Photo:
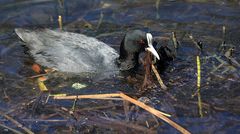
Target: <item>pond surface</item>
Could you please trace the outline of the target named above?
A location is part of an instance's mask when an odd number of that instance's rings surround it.
[[[66,107],[70,109],[72,105],[72,101],[60,101],[50,100],[45,106],[45,110],[36,112],[39,114],[30,118],[30,111],[21,105],[31,101],[39,92],[38,85],[34,79],[29,79],[30,76],[37,75],[32,71],[31,66],[34,62],[33,58],[29,54],[23,44],[14,32],[14,29],[20,27],[33,29],[46,27],[52,29],[58,28],[58,16],[61,15],[63,19],[63,30],[84,34],[95,37],[118,50],[121,41],[126,31],[133,29],[139,29],[152,33],[154,37],[171,37],[171,33],[175,31],[180,44],[179,48],[177,51],[177,57],[173,62],[161,75],[165,83],[168,87],[168,91],[163,91],[158,87],[142,94],[141,97],[148,97],[155,108],[173,115],[171,119],[179,124],[193,133],[240,133],[240,65],[230,63],[229,59],[225,56],[227,51],[233,47],[234,50],[231,57],[238,62],[240,62],[240,2],[237,0],[214,0],[210,1],[200,0],[182,0],[178,1],[172,0],[89,0],[66,0],[37,0],[33,1],[27,0],[0,0],[0,93],[0,110],[7,113],[15,119],[24,124],[34,132],[39,133],[43,132],[52,133],[63,132],[102,133],[133,133],[136,131],[130,130],[123,130],[115,128],[116,122],[112,125],[99,119],[92,119],[93,122],[84,120],[89,119],[93,116],[100,115],[99,111],[95,110],[79,114],[86,118],[77,117],[83,125],[71,125],[71,120],[67,122],[53,123],[36,121],[43,113],[47,115],[49,109],[56,105]],[[87,77],[84,78],[77,75],[69,78],[61,75],[47,79],[45,85],[55,93],[80,94],[112,93],[120,91],[133,96],[138,90],[124,78],[119,76],[97,81]],[[191,97],[197,92],[197,75],[196,56],[199,52],[193,42],[189,37],[191,34],[196,42],[202,42],[203,48],[200,56],[202,77],[201,86],[201,97],[203,104],[203,116],[201,119],[198,111],[198,96]],[[154,133],[178,133],[176,130],[159,119],[162,124],[153,130]],[[79,101],[79,106],[84,108],[88,106],[96,107],[100,105],[110,105],[109,102],[90,100]],[[118,112],[113,115],[112,109],[104,109],[100,112],[116,117],[120,120],[123,118],[123,111],[114,109]],[[75,82],[87,85],[85,88],[78,90],[71,88]],[[16,129],[21,130],[2,117],[0,117],[0,124],[4,123],[9,126]],[[226,27],[226,34],[223,36],[223,27]],[[114,102],[115,105],[122,106],[121,102]],[[226,46],[220,46],[224,40]],[[2,127],[0,132],[7,132]],[[22,109],[17,112],[16,109]],[[124,128],[125,125],[119,125]],[[152,118],[149,114],[147,117]]]

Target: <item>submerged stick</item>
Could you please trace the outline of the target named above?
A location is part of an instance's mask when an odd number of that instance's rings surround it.
[[[65,100],[74,99],[100,99],[109,98],[120,97],[120,94],[118,93],[114,93],[112,94],[102,94],[88,95],[80,95],[66,96],[54,96],[53,99],[64,99],[62,100],[67,99]]]
[[[190,134],[190,132],[173,121],[168,118],[168,117],[172,116],[170,115],[155,109],[147,105],[142,102],[136,100],[122,93],[115,93],[113,94],[104,94],[88,95],[84,95],[66,96],[55,96],[52,98],[57,99],[77,99],[75,98],[82,99],[102,99],[106,97],[106,98],[115,97],[120,97],[127,101],[128,101],[142,108],[156,116],[169,124],[175,128],[182,133],[186,134]]]
[[[171,125],[178,130],[183,133],[185,133],[189,134],[190,132],[185,129],[177,124],[177,123],[174,122],[168,118],[166,116],[170,117],[171,116],[167,114],[159,111],[151,107],[147,106],[147,105],[132,98],[122,93],[118,94],[104,94],[90,95],[86,95],[70,96],[57,96],[53,98],[56,99],[77,99],[75,98],[81,99],[86,98],[84,99],[89,99],[94,98],[92,99],[102,98],[100,99],[107,97],[107,98],[112,97],[120,97],[124,99],[125,100],[129,101],[134,104],[138,106],[155,115]]]
[[[24,122],[42,122],[53,123],[66,122],[70,120],[62,119],[23,119]]]
[[[167,90],[167,86],[163,83],[163,81],[160,76],[158,72],[157,71],[157,70],[153,64],[152,65],[152,69],[155,75],[156,76],[159,83],[162,89]]]
[[[97,29],[99,29],[100,25],[102,24],[104,15],[102,11],[100,14],[100,17],[97,25]]]
[[[198,56],[196,57],[197,65],[197,86],[198,94],[197,92],[198,96],[198,104],[200,117],[203,117],[202,106],[201,96],[200,92],[201,80],[201,70],[200,57]]]
[[[197,67],[197,87],[200,88],[201,80],[201,70],[200,57],[198,56],[196,57]]]
[[[59,99],[64,100],[75,99],[73,100],[78,99],[103,99],[107,98],[108,99],[112,97],[114,98],[116,97],[120,97],[124,99],[125,101],[126,97],[125,99],[126,94],[123,98],[123,94],[122,96],[123,93],[115,93],[111,94],[103,94],[87,95],[81,95],[65,96],[54,96],[53,99]],[[163,115],[166,116],[170,117],[172,116],[163,112],[159,112]],[[134,104],[138,105],[138,103],[136,103],[136,101],[139,102],[139,101],[135,100],[135,102],[133,103],[134,102],[130,101],[131,102]],[[144,102],[143,104],[145,105]],[[141,101],[140,103],[142,103]]]
[[[177,39],[176,34],[175,32],[172,32],[172,38],[175,50],[178,49],[179,44],[178,43]]]
[[[41,74],[30,76],[27,78],[31,79],[40,77],[49,75],[46,73],[45,74]]]
[[[132,103],[142,108],[158,117],[166,122],[178,130],[182,133],[186,134],[190,134],[190,132],[173,121],[171,120],[167,117],[166,118],[166,114],[159,111],[147,105],[132,98],[122,93],[120,93],[120,96],[124,99],[131,102]]]
[[[166,117],[170,117],[172,116],[163,112],[161,112],[147,105],[142,102],[136,100],[128,96],[123,93],[120,93],[120,97],[123,98],[123,99],[128,101],[146,110],[147,111],[148,111],[153,114],[157,116],[160,118],[162,118],[159,116],[158,116],[160,113],[162,117],[163,115],[165,116],[163,117],[168,116]],[[156,112],[158,115],[155,114]]]
[[[219,44],[219,49],[218,47],[219,51],[221,51],[225,48],[223,47],[226,46],[226,26],[222,26],[222,42],[223,43]]]
[[[225,44],[226,42],[226,26],[223,26],[222,29],[222,44]]]
[[[136,134],[136,130],[138,132],[150,134],[154,134],[157,132],[153,130],[152,130],[138,124],[124,121],[119,120],[110,118],[102,117],[103,116],[98,117],[92,116],[87,116],[88,121],[87,119],[86,123],[87,125],[91,125],[94,124],[100,127],[107,128],[107,129],[111,128],[116,129],[122,131],[119,133],[127,133],[129,128],[130,129],[132,129]]]
[[[0,111],[0,115],[4,117],[10,121],[18,127],[22,129],[29,134],[34,134],[31,130],[27,128],[17,121],[11,117],[7,115]]]
[[[143,83],[141,87],[141,89],[148,88],[150,84],[151,85],[152,85],[152,81],[150,80],[152,80],[151,71],[152,57],[151,53],[149,52],[148,51],[144,58],[144,60],[140,59],[144,67],[145,72],[144,77]]]
[[[140,61],[143,63],[145,71],[144,82],[143,80],[142,88],[144,88],[148,86],[151,81],[150,80],[152,79],[151,74],[151,70],[152,70],[157,78],[158,82],[159,82],[160,86],[163,90],[167,90],[167,88],[160,76],[156,68],[152,63],[152,56],[150,52],[147,52],[147,54],[143,62],[143,60]]]
[[[155,6],[156,8],[156,19],[159,19],[160,17],[159,12],[160,0],[156,0]]]
[[[201,50],[201,48],[198,43],[197,40],[196,42],[192,35],[189,35],[189,37],[196,47],[200,50]]]
[[[59,27],[61,31],[63,30],[62,17],[63,16],[59,15],[58,18]]]
[[[110,104],[112,105],[106,105],[94,107],[88,107],[79,109],[78,111],[82,111],[80,112],[85,111],[90,111],[94,110],[105,109],[110,108],[118,106],[116,105]]]
[[[15,133],[16,134],[23,134],[23,133],[19,131],[5,125],[4,124],[0,124],[0,126],[9,130]]]

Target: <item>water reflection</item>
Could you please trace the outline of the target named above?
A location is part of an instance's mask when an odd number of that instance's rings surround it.
[[[236,104],[239,104],[239,67],[236,71],[230,70],[225,67],[219,70],[213,75],[208,73],[216,66],[221,63],[213,59],[202,59],[203,65],[203,78],[202,99],[206,104],[204,108],[205,116],[202,120],[198,118],[197,106],[194,102],[197,100],[190,97],[195,91],[196,71],[195,58],[196,50],[190,40],[185,37],[181,40],[181,36],[185,33],[191,33],[195,39],[203,42],[204,48],[203,56],[211,56],[215,54],[220,55],[218,49],[219,45],[222,41],[222,26],[226,25],[226,42],[235,47],[234,57],[239,61],[240,59],[239,51],[240,33],[240,15],[239,0],[233,0],[229,1],[225,0],[218,1],[188,0],[183,1],[165,0],[127,0],[123,1],[117,0],[83,0],[79,1],[71,0],[66,1],[60,0],[37,0],[33,1],[23,0],[1,0],[0,5],[0,71],[1,77],[4,77],[4,83],[0,87],[6,89],[7,93],[12,99],[9,108],[17,101],[22,102],[22,95],[36,94],[36,90],[30,90],[37,85],[32,81],[27,79],[27,76],[34,75],[29,64],[34,61],[32,58],[21,45],[22,42],[18,39],[13,30],[17,27],[40,28],[38,27],[58,28],[58,24],[57,19],[59,14],[63,16],[64,30],[85,34],[93,36],[113,46],[117,51],[121,40],[126,30],[133,29],[139,29],[153,33],[154,36],[169,37],[172,31],[176,31],[182,45],[179,49],[178,57],[170,68],[164,73],[163,77],[170,89],[169,93],[176,97],[178,101],[172,100],[170,96],[166,95],[158,90],[154,90],[145,95],[151,98],[157,108],[162,109],[175,115],[174,120],[181,124],[194,133],[230,133],[238,131],[239,121],[239,115],[240,107]],[[91,86],[80,91],[71,91],[69,88],[73,82],[79,82],[77,75],[75,78],[64,80],[60,78],[53,78],[53,80],[47,83],[52,89],[63,88],[58,92],[85,93],[101,93],[122,90],[129,92],[134,89],[129,85],[120,79],[107,80],[103,82],[95,83],[86,78],[80,81]],[[159,132],[163,132],[168,133],[174,131],[168,125],[159,128]],[[7,107],[5,102],[1,98],[0,108],[3,109]],[[102,23],[98,23],[102,15]]]

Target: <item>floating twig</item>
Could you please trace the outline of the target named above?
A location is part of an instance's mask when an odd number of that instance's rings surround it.
[[[60,15],[59,14],[58,19],[59,27],[62,32],[63,29],[62,16]]]
[[[76,98],[73,103],[71,110],[71,111],[75,111],[77,101],[79,100]]]
[[[160,0],[156,0],[155,6],[156,8],[156,19],[159,19],[160,18],[159,11]]]
[[[163,81],[160,76],[157,70],[153,64],[152,65],[152,69],[154,73],[157,78],[158,81],[160,85],[163,90],[167,90],[167,86],[163,83]]]
[[[189,35],[189,37],[196,47],[200,50],[201,50],[201,48],[198,43],[197,40],[196,42],[192,35]]]
[[[51,123],[62,122],[66,122],[70,120],[60,119],[22,119],[23,121],[28,122],[46,122]]]
[[[172,38],[175,50],[178,48],[179,44],[177,40],[176,33],[174,32],[172,32]]]
[[[75,100],[75,99],[105,99],[105,98],[110,98],[110,97],[120,97],[123,98],[124,100],[126,100],[126,95],[122,95],[123,93],[120,93],[120,94],[119,93],[114,93],[114,94],[96,94],[96,95],[73,95],[73,96],[54,96],[53,99],[69,100],[69,99],[74,99]],[[160,113],[163,114],[165,116],[171,117],[172,116],[163,112]],[[138,105],[138,103],[136,103],[136,101],[139,102],[139,101],[136,100],[136,99],[134,103],[131,101],[130,102],[132,102],[133,104]],[[144,103],[140,102],[141,103],[144,104]],[[128,99],[129,102],[129,99]],[[129,97],[130,98],[130,97]],[[134,100],[134,99],[133,99]],[[141,106],[140,106],[141,107]]]
[[[201,84],[200,86],[201,82],[201,70],[200,57],[198,56],[196,57],[197,67],[197,87],[200,88]]]
[[[93,106],[85,108],[83,108],[75,111],[82,111],[80,112],[85,111],[90,111],[94,110],[105,109],[113,107],[116,107],[118,105],[114,105],[113,104],[109,105],[105,106],[106,105],[102,106],[92,107]]]
[[[234,48],[230,48],[225,52],[224,56],[227,58],[231,58],[233,55]]]
[[[198,104],[200,117],[203,117],[202,106],[201,96],[200,92],[201,82],[201,70],[200,57],[198,56],[196,57],[197,65],[197,86],[198,94],[197,92],[198,96]]]
[[[222,28],[222,42],[219,47],[220,52],[226,44],[226,27],[224,25]]]
[[[120,96],[124,99],[131,102],[132,103],[142,108],[158,117],[166,122],[178,130],[182,133],[186,134],[190,134],[190,132],[179,125],[168,118],[170,116],[167,114],[166,114],[155,109],[149,106],[147,106],[147,105],[132,98],[122,93],[120,93]],[[166,117],[167,115],[168,115],[168,117]]]
[[[98,22],[97,29],[99,29],[100,25],[101,25],[103,20],[104,15],[101,11],[99,21]]]
[[[6,101],[10,101],[10,97],[8,96],[6,91],[5,88],[2,88],[4,95],[3,99]]]
[[[168,118],[168,117],[172,116],[170,115],[155,109],[145,104],[130,97],[122,93],[115,93],[113,94],[104,94],[88,95],[84,95],[66,96],[57,96],[52,98],[57,99],[64,99],[62,100],[69,99],[94,99],[116,97],[120,97],[127,101],[128,101],[142,108],[151,113],[159,118],[163,120],[175,128],[182,133],[186,134],[190,134],[190,132],[179,125]]]
[[[231,58],[230,56],[229,61],[232,67],[236,68],[240,68],[240,64],[235,58]]]
[[[150,86],[148,85],[152,85],[152,81],[150,80],[152,80],[151,71],[152,60],[152,56],[150,52],[147,52],[147,53],[144,58],[144,60],[140,59],[140,60],[142,63],[144,67],[145,72],[144,77],[143,83],[141,87],[142,89],[147,88]]]
[[[65,100],[74,99],[98,99],[109,98],[120,97],[119,93],[115,93],[111,94],[102,94],[88,95],[80,95],[66,96],[54,96],[53,99],[60,99],[62,100],[67,99]]]
[[[222,63],[216,67],[214,67],[214,68],[211,72],[210,70],[210,74],[212,74],[219,69],[225,65],[226,64]]]
[[[222,44],[225,44],[226,36],[226,26],[223,26],[222,29],[222,41],[223,39]]]
[[[0,124],[0,126],[9,130],[15,133],[16,134],[23,134],[23,133],[19,131],[9,127],[3,124]]]
[[[228,59],[228,63],[233,66],[237,68],[240,68],[240,63],[234,58],[233,57],[234,48],[230,47],[232,48],[230,48],[225,52],[224,56]]]
[[[27,128],[17,121],[11,117],[5,114],[1,111],[0,110],[0,115],[4,117],[13,123],[18,127],[22,129],[29,134],[34,134],[31,130]]]
[[[47,73],[43,74],[40,74],[28,77],[29,78],[31,79],[40,77],[45,76],[47,76],[49,74]]]
[[[212,108],[213,109],[218,111],[222,111],[226,112],[228,110],[224,108],[223,108],[210,104],[202,102],[202,104],[203,108],[208,109]],[[198,102],[193,101],[189,101],[189,103],[194,104],[198,104]]]
[[[129,128],[135,130],[133,131],[138,131],[143,133],[154,134],[156,133],[156,131],[149,129],[143,126],[139,125],[138,124],[124,121],[120,121],[115,119],[103,117],[98,118],[96,117],[89,116],[87,121],[86,120],[86,124],[90,125],[95,124],[101,127],[108,128],[108,130],[110,125],[113,128],[120,130],[122,132],[123,132],[127,133],[127,129],[123,129],[123,127]]]

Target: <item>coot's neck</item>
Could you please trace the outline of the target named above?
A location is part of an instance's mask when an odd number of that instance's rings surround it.
[[[120,69],[121,70],[129,70],[135,68],[137,65],[138,67],[138,59],[139,53],[137,52],[128,52],[125,48],[125,44],[124,46],[125,42],[124,42],[125,40],[125,36],[121,43],[120,48],[120,55],[118,61]]]

